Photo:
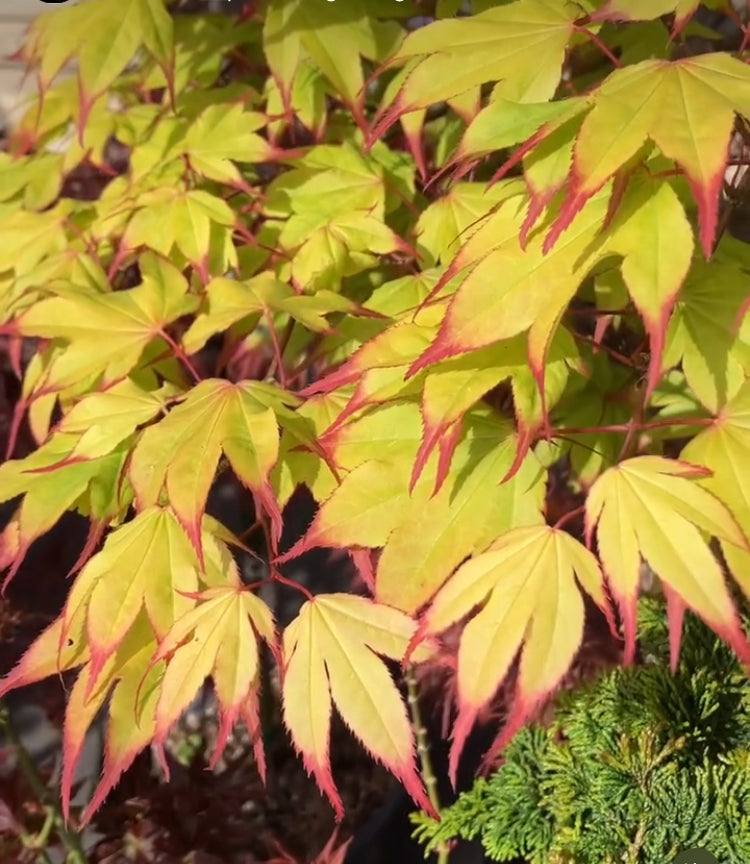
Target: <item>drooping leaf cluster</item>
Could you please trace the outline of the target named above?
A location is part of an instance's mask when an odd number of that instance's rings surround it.
[[[342,815],[328,760],[332,710],[426,809],[407,712],[386,660],[422,663],[435,654],[443,632],[461,624],[452,771],[472,725],[518,662],[515,702],[494,749],[501,749],[565,675],[584,635],[585,593],[624,634],[627,660],[634,655],[640,565],[646,560],[667,594],[675,661],[683,612],[691,608],[748,663],[750,654],[728,583],[750,595],[750,340],[749,247],[732,233],[734,207],[746,194],[750,73],[745,42],[734,51],[695,51],[706,30],[691,20],[696,2],[473,0],[469,13],[459,2],[276,0],[248,4],[239,17],[172,14],[165,0],[85,0],[38,16],[22,49],[40,86],[0,156],[0,332],[20,379],[20,394],[0,475],[0,497],[16,506],[0,537],[0,566],[10,581],[32,543],[73,509],[92,526],[63,611],[0,686],[0,693],[57,673],[77,671],[65,722],[64,803],[86,730],[100,709],[108,715],[106,767],[86,820],[143,746],[159,745],[205,679],[211,678],[221,707],[220,750],[234,722],[248,724],[264,772],[258,704],[265,644],[278,667],[284,720],[307,768]],[[209,489],[223,470],[231,470],[247,489],[275,581],[282,563],[316,546],[347,550],[369,594],[311,596],[282,634],[255,585],[245,584],[231,551],[243,542],[205,512]],[[278,553],[284,507],[301,484],[321,506],[303,538],[283,556]],[[27,424],[37,448],[23,457],[15,449],[21,424]],[[79,195],[82,176],[97,186]]]
[[[674,674],[670,671],[664,605],[651,599],[641,601],[639,639],[643,662],[625,669],[616,669],[581,690],[561,695],[550,727],[534,725],[523,729],[506,749],[502,766],[487,779],[480,779],[434,822],[420,813],[417,834],[429,849],[448,839],[479,837],[489,859],[501,861],[525,860],[533,864],[572,860],[581,864],[613,864],[620,861],[649,864],[672,860],[680,850],[700,848],[710,851],[719,861],[736,864],[746,860],[750,850],[750,684],[735,655],[701,622],[692,615],[686,617],[679,664]]]

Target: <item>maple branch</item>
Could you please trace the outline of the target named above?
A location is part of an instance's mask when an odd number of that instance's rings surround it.
[[[263,531],[269,563],[270,577],[270,581],[278,583],[297,590],[302,593],[306,600],[310,602],[314,602],[314,596],[305,586],[286,577],[273,565],[273,559],[278,556],[278,549],[271,536],[267,522],[261,513],[258,518]]]
[[[566,524],[585,512],[585,505],[582,505],[566,513],[552,526],[556,529],[560,529]]]
[[[582,33],[588,37],[602,52],[616,68],[622,68],[622,65],[619,60],[611,51],[605,43],[593,32],[589,30],[584,26],[575,25],[574,29],[578,32]]]
[[[183,348],[166,332],[162,329],[161,334],[170,347],[173,351],[176,358],[182,363],[193,378],[195,383],[199,383],[202,379],[186,354]]]
[[[279,382],[282,388],[286,391],[288,383],[286,372],[283,361],[283,354],[286,343],[291,335],[291,331],[288,324],[284,336],[284,345],[280,342],[273,319],[272,313],[268,309],[265,314],[274,353],[274,360],[269,374],[273,374],[272,370],[274,366],[278,372]],[[293,325],[294,319],[289,321]]]
[[[409,664],[404,671],[404,676],[407,687],[407,701],[416,742],[416,750],[419,758],[428,798],[436,813],[440,812],[440,803],[437,786],[437,782],[429,751],[429,745],[419,706],[417,685],[413,665]],[[447,842],[443,842],[437,847],[438,857],[437,864],[448,864],[449,848]]]
[[[107,279],[110,284],[112,282],[119,268],[126,256],[128,251],[124,246],[121,240],[118,244],[117,249],[107,271]]]
[[[601,350],[608,354],[612,359],[618,362],[622,365],[631,368],[636,368],[636,363],[630,358],[624,355],[602,342],[597,341],[594,337],[587,336],[575,331],[570,331],[574,339],[594,346],[597,350]]]
[[[261,519],[256,519],[249,527],[245,529],[238,535],[237,535],[239,540],[244,541],[255,531],[262,526]]]
[[[273,569],[271,572],[271,581],[274,581],[286,586],[297,590],[302,593],[306,600],[310,602],[314,602],[314,595],[303,585],[282,575],[278,570]]]
[[[715,423],[715,418],[686,418],[674,420],[646,422],[615,424],[589,427],[571,428],[563,427],[551,430],[553,437],[562,437],[566,435],[594,434],[601,432],[613,432],[626,433],[631,430],[636,431],[646,431],[651,429],[684,426],[709,427]]]

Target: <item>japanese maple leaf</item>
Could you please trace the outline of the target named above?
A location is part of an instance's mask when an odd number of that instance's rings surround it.
[[[749,298],[745,274],[725,252],[727,244],[723,243],[711,262],[695,261],[676,302],[666,335],[664,366],[669,367],[680,365],[691,391],[711,413],[719,412],[746,382],[750,373],[750,314],[742,308]],[[742,319],[741,326],[737,328],[738,313]],[[716,284],[722,285],[722,291],[716,291]]]
[[[433,595],[458,564],[468,556],[485,548],[499,533],[513,525],[537,524],[542,521],[545,474],[533,452],[527,454],[512,480],[499,482],[513,464],[518,442],[511,425],[485,406],[474,408],[458,426],[458,436],[449,452],[448,469],[438,492],[434,492],[436,475],[442,472],[443,452],[437,452],[413,486],[410,479],[423,431],[418,405],[403,402],[381,408],[338,430],[331,445],[334,460],[348,471],[332,494],[323,501],[307,532],[281,560],[293,557],[315,546],[382,548],[375,581],[377,600],[411,614],[417,612]]]
[[[127,441],[120,444],[111,452],[89,459],[81,458],[72,452],[80,439],[80,435],[60,433],[54,436],[44,445],[24,459],[7,461],[0,466],[0,500],[9,500],[23,494],[23,499],[0,535],[0,570],[11,567],[5,581],[6,586],[15,574],[32,542],[50,530],[69,509],[87,507],[93,523],[104,524],[118,514],[122,500],[117,490],[128,454]]]
[[[593,22],[606,21],[635,21],[652,20],[671,13],[675,15],[675,20],[673,30],[673,37],[681,30],[693,14],[699,5],[699,0],[607,0],[603,6],[590,15],[589,20]]]
[[[570,333],[560,327],[553,336],[545,370],[543,398],[539,398],[536,382],[529,368],[526,341],[523,337],[515,337],[432,366],[427,372],[422,390],[422,414],[424,425],[424,436],[412,472],[413,486],[435,447],[447,448],[451,432],[476,402],[504,380],[511,379],[514,405],[519,434],[517,460],[513,467],[524,457],[544,419],[543,408],[552,408],[564,389],[571,367],[578,365],[578,353]],[[436,493],[440,488],[449,468],[449,453],[445,452],[436,480]]]
[[[272,0],[264,14],[263,47],[271,71],[288,105],[292,86],[302,63],[310,63],[322,73],[338,95],[355,111],[360,110],[364,85],[362,57],[378,60],[395,47],[402,31],[390,23],[378,21],[378,16],[370,15],[365,0],[351,0],[345,7],[341,4],[331,4],[321,11],[304,0]]]
[[[487,705],[504,680],[519,649],[523,645],[515,699],[505,727],[487,757],[502,747],[565,675],[582,641],[584,622],[584,604],[579,584],[612,621],[599,565],[593,554],[567,532],[544,525],[510,529],[484,551],[461,566],[438,592],[419,625],[419,636],[439,634],[481,607],[464,628],[459,644],[457,689],[459,712],[454,726],[449,768],[454,784],[460,754],[478,713]]]
[[[552,98],[559,83],[567,44],[573,32],[575,20],[581,16],[581,5],[557,0],[518,0],[479,13],[470,17],[437,21],[410,33],[394,56],[393,61],[415,61],[393,103],[386,109],[371,131],[370,140],[377,140],[385,130],[404,114],[456,96],[489,81],[502,81],[498,95],[524,102],[541,102]]]
[[[13,322],[14,331],[22,336],[59,340],[66,342],[65,350],[55,357],[45,377],[45,388],[55,390],[100,375],[104,384],[111,383],[128,374],[139,364],[145,351],[150,348],[156,353],[167,348],[164,330],[166,325],[196,309],[197,297],[187,295],[188,282],[175,266],[154,254],[145,254],[140,260],[143,282],[134,288],[116,292],[102,293],[73,286],[64,295],[35,302]]]
[[[155,708],[154,739],[157,745],[162,746],[172,726],[191,702],[207,677],[211,676],[220,707],[220,725],[210,767],[214,766],[220,757],[232,728],[241,715],[245,720],[251,733],[258,731],[257,696],[260,680],[259,637],[276,652],[275,624],[271,611],[259,597],[240,584],[210,588],[194,595],[197,605],[176,620],[169,632],[161,641],[151,660],[151,667],[163,660],[167,661]],[[256,737],[256,760],[262,775],[265,770],[260,737]]]
[[[256,132],[268,122],[264,115],[258,112],[248,112],[238,103],[209,105],[190,126],[184,139],[184,152],[190,162],[191,167],[209,179],[224,183],[241,183],[241,175],[233,162],[269,162],[275,157],[275,149]]]
[[[402,783],[417,805],[430,814],[435,813],[417,774],[412,730],[403,701],[387,668],[378,654],[400,662],[416,629],[414,621],[402,612],[365,598],[344,594],[318,595],[304,604],[297,617],[285,630],[283,640],[283,718],[307,771],[312,774],[333,807],[339,822],[343,817],[343,806],[332,777],[329,756],[330,719],[334,703],[346,724],[372,755],[386,766]],[[435,647],[426,643],[414,660],[425,659]]]
[[[436,304],[423,309],[410,318],[398,321],[366,342],[344,363],[334,372],[315,382],[303,391],[303,395],[332,391],[353,384],[357,384],[345,408],[326,432],[329,437],[347,419],[364,407],[387,402],[398,396],[412,395],[420,390],[414,382],[406,383],[404,379],[409,366],[429,347],[437,332],[439,324],[445,314],[444,303]]]
[[[69,410],[55,428],[55,436],[75,436],[74,445],[68,457],[94,459],[112,452],[141,425],[149,422],[161,411],[166,410],[166,401],[177,394],[176,388],[168,383],[155,390],[146,390],[129,377],[102,391],[88,393]]]
[[[694,246],[692,229],[677,194],[668,183],[654,181],[644,172],[639,172],[631,181],[604,236],[595,258],[602,260],[613,253],[622,257],[621,273],[629,294],[641,316],[649,336],[649,370],[643,399],[647,400],[660,378],[669,317],[692,264]]]
[[[219,277],[212,279],[205,288],[207,307],[195,320],[183,337],[183,346],[189,354],[196,353],[212,335],[223,331],[246,320],[248,333],[257,324],[261,316],[283,311],[312,331],[322,331],[330,327],[324,316],[334,312],[355,312],[356,304],[333,292],[322,291],[312,295],[297,295],[287,283],[276,278],[274,274],[266,271],[244,281]]]
[[[701,244],[706,257],[710,256],[716,229],[719,201],[735,114],[750,117],[750,69],[745,63],[724,53],[717,52],[670,61],[648,60],[614,71],[591,96],[593,107],[582,122],[576,141],[567,197],[546,239],[545,248],[551,247],[586,201],[650,140],[670,159],[683,169],[698,204]]]
[[[696,482],[724,502],[745,533],[745,537],[750,537],[750,484],[746,481],[750,474],[750,381],[746,381],[736,394],[720,411],[713,424],[701,432],[687,444],[681,453],[681,459],[690,463],[704,466],[712,473]],[[727,540],[721,539],[722,552],[732,574],[748,598],[750,598],[750,552]]]
[[[281,527],[281,515],[269,482],[269,474],[278,457],[279,443],[278,415],[283,413],[285,405],[295,404],[297,400],[274,386],[252,381],[235,384],[220,379],[207,379],[194,386],[184,400],[159,422],[147,428],[134,449],[129,474],[139,508],[143,509],[159,502],[161,491],[165,488],[170,504],[201,557],[200,528],[207,498],[222,451],[239,478],[250,488],[263,508],[271,516],[274,537],[279,538]]]
[[[623,461],[602,474],[591,488],[586,501],[586,537],[589,544],[596,527],[599,554],[614,597],[621,609],[626,643],[625,660],[631,662],[635,651],[636,617],[640,565],[643,559],[659,578],[666,591],[671,625],[672,663],[676,665],[679,646],[681,613],[686,604],[734,649],[743,662],[750,663],[750,647],[743,632],[720,566],[709,547],[704,535],[712,536],[745,552],[750,551],[748,540],[733,514],[726,505],[696,482],[711,475],[707,468],[681,461],[655,456],[640,456]]]
[[[421,214],[417,222],[417,230],[420,251],[425,250],[429,253],[432,263],[442,262],[446,263],[452,259],[465,239],[464,232],[470,229],[496,205],[508,198],[518,194],[523,191],[523,181],[517,178],[513,183],[495,184],[488,188],[486,183],[472,182],[454,183],[446,193],[428,206]],[[488,150],[497,149],[493,144]],[[551,103],[557,105],[567,103]]]
[[[177,569],[171,580],[151,578],[148,588],[141,584],[144,567],[136,567],[135,578],[130,577],[123,562],[113,561],[110,548],[93,557],[89,573],[82,572],[74,584],[63,614],[36,639],[13,670],[0,683],[0,695],[62,672],[82,667],[69,696],[63,731],[62,797],[64,813],[68,812],[72,783],[87,731],[102,707],[107,705],[104,770],[102,776],[81,819],[86,822],[136,756],[152,740],[162,741],[165,729],[193,697],[179,686],[192,687],[201,671],[212,676],[222,705],[220,748],[236,718],[241,716],[254,738],[258,768],[264,770],[262,742],[258,732],[256,679],[244,693],[240,693],[249,673],[252,678],[257,637],[271,641],[272,650],[276,650],[270,611],[256,598],[244,594],[235,560],[217,534],[204,532],[206,567],[198,574],[197,560],[185,538],[165,530],[157,542],[136,551],[132,561],[138,565],[138,554],[150,553],[156,563],[166,560]],[[217,594],[227,607],[235,603],[242,606],[238,616],[221,619],[225,641],[223,652],[215,652],[207,673],[204,656],[181,679],[180,672],[184,654],[175,660],[172,655],[185,644],[194,651],[200,647],[200,641],[187,642],[191,633],[201,638],[221,603],[215,603],[192,617],[185,617],[205,597],[215,601]],[[114,604],[92,605],[98,603],[106,586],[118,583],[93,579],[108,560],[121,568],[117,575],[126,581]],[[108,653],[91,653],[91,633],[111,635],[114,627],[121,639]],[[179,595],[177,585],[184,587],[196,584],[205,591]],[[168,676],[163,660],[177,664]],[[146,592],[146,598],[133,596],[133,587]],[[130,534],[143,536],[143,523]],[[250,652],[234,656],[237,645]],[[147,514],[143,522],[153,521],[158,514]],[[165,634],[159,644],[158,632]],[[254,641],[248,642],[248,629]]]
[[[220,248],[226,243],[236,220],[235,213],[225,200],[202,189],[187,189],[165,186],[142,194],[137,201],[137,210],[130,220],[123,236],[123,246],[131,250],[143,247],[154,250],[164,256],[169,256],[174,247],[206,275],[209,252],[212,242]],[[228,261],[233,253],[224,251],[224,259]]]
[[[32,24],[24,49],[24,57],[40,63],[39,73],[42,86],[47,87],[72,57],[76,58],[81,102],[81,126],[85,125],[86,117],[95,98],[104,92],[133,59],[139,49],[145,48],[166,71],[170,69],[173,49],[173,21],[163,5],[145,0],[104,0],[94,5],[72,6],[39,16]]]
[[[155,505],[144,510],[131,520],[109,534],[102,549],[88,562],[77,578],[70,592],[63,615],[66,631],[82,608],[86,609],[87,631],[92,662],[91,682],[92,687],[105,663],[121,642],[143,608],[157,636],[164,636],[177,618],[195,605],[189,596],[199,588],[199,566],[196,554],[181,525],[170,510]]]
[[[515,198],[508,200],[477,229],[451,263],[446,274],[461,280],[441,324],[437,337],[407,371],[410,377],[429,365],[501,342],[527,332],[528,360],[540,392],[544,391],[545,364],[553,336],[564,312],[591,266],[596,241],[606,214],[608,197],[603,193],[588,202],[559,246],[549,252],[543,251],[543,238],[538,233],[522,249],[520,239],[526,201]]]

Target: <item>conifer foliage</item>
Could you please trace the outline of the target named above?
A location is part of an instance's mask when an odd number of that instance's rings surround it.
[[[748,859],[750,848],[750,685],[734,654],[696,617],[687,615],[679,665],[674,675],[669,667],[663,605],[651,599],[642,601],[640,638],[645,663],[613,671],[580,692],[563,694],[551,727],[530,726],[521,731],[506,749],[504,765],[487,780],[481,779],[452,806],[442,811],[440,824],[421,816],[417,833],[429,848],[452,837],[479,838],[490,860],[513,861],[520,858],[534,864],[569,860],[581,864],[607,864],[624,861],[651,864],[673,860],[682,849],[707,849],[721,862],[740,864]]]
[[[245,722],[257,741],[257,767],[264,772],[258,703],[264,645],[276,660],[285,723],[306,767],[341,815],[329,758],[330,719],[334,708],[367,749],[400,779],[420,807],[433,812],[420,779],[406,708],[387,661],[425,663],[448,628],[465,624],[458,651],[453,769],[473,722],[518,662],[516,697],[495,749],[505,745],[564,676],[583,638],[585,597],[601,607],[634,656],[639,568],[645,559],[665,588],[675,663],[683,614],[690,608],[748,665],[750,653],[731,590],[750,595],[750,318],[750,252],[733,229],[748,188],[741,160],[750,140],[750,69],[745,43],[721,52],[692,17],[697,3],[626,0],[403,0],[258,0],[238,17],[174,14],[167,0],[84,0],[39,15],[22,48],[39,88],[0,156],[0,329],[22,384],[6,460],[0,467],[0,497],[17,505],[0,538],[0,566],[11,581],[30,545],[73,509],[90,519],[91,533],[62,613],[0,685],[0,694],[60,672],[75,672],[65,723],[64,807],[86,729],[102,707],[107,715],[106,765],[87,820],[141,749],[160,744],[205,679],[211,679],[221,707],[220,749],[234,723]],[[256,587],[243,582],[231,550],[243,541],[204,512],[217,473],[232,469],[251,495],[275,581],[281,562],[319,545],[349,552],[368,594],[311,595],[282,633]],[[303,483],[320,505],[313,523],[292,550],[278,554],[284,506]],[[20,423],[27,422],[38,448],[20,459],[14,445]],[[96,194],[74,194],[83,175],[96,180]]]

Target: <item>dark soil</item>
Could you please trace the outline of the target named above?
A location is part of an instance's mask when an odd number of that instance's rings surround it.
[[[189,768],[175,771],[168,785],[154,775],[148,753],[139,759],[110,797],[97,819],[97,828],[110,839],[101,842],[91,860],[105,862],[132,861],[125,853],[127,834],[140,837],[149,846],[151,856],[142,861],[167,862],[181,861],[187,853],[199,850],[229,864],[254,864],[277,858],[282,850],[306,863],[322,850],[335,827],[332,810],[308,776],[283,733],[267,744],[268,784],[264,787],[257,772],[251,750],[246,752],[220,773],[211,772],[199,756]],[[386,772],[367,757],[339,723],[335,725],[331,751],[333,771],[347,812],[340,834],[342,840],[352,835],[385,801],[392,784]]]

